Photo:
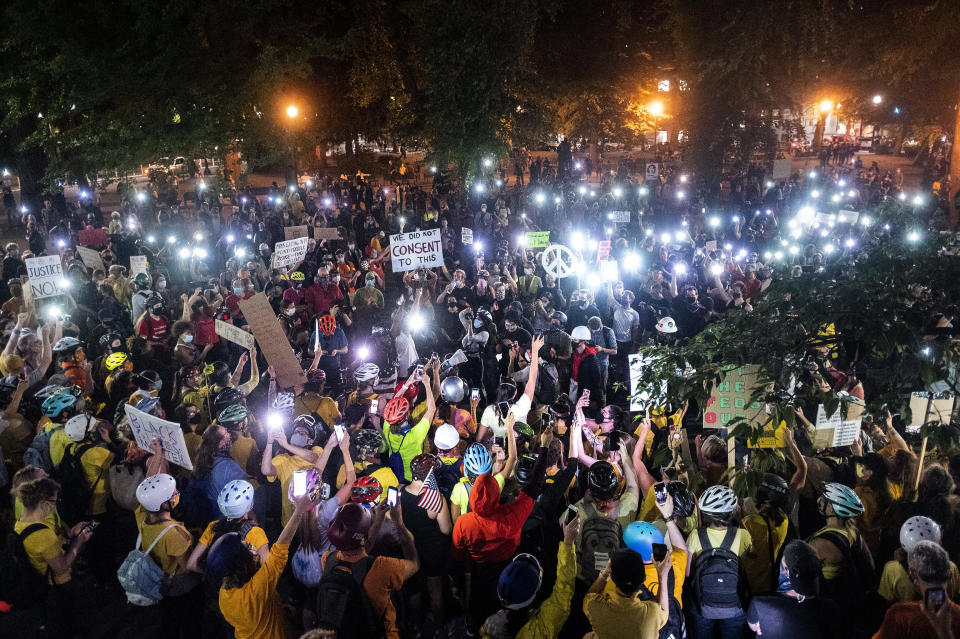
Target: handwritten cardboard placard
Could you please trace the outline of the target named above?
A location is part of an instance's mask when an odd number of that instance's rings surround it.
[[[342,238],[338,227],[314,227],[314,239],[318,240],[338,240]]]
[[[473,245],[473,230],[466,227],[461,227],[461,243],[465,245],[469,244]]]
[[[245,300],[238,301],[240,308],[267,361],[275,370],[280,386],[287,388],[306,382],[306,376],[292,349],[281,325],[265,295],[261,292]]]
[[[443,266],[443,252],[439,229],[429,229],[429,230],[395,234],[390,236],[390,249],[393,272],[401,272],[419,269]]]
[[[641,383],[642,374],[644,369],[653,363],[653,357],[645,357],[639,354],[628,354],[630,381],[630,411],[637,412],[660,406],[667,400],[667,381],[661,382],[659,393],[654,393],[655,389],[651,386],[644,387]]]
[[[613,223],[630,223],[630,211],[616,210],[611,212],[613,216]]]
[[[786,429],[786,421],[781,421],[779,425],[775,428],[772,419],[765,424],[762,431],[755,444],[748,439],[747,444],[747,448],[767,448],[774,449],[783,448],[785,444],[784,439],[784,433]]]
[[[150,445],[153,440],[159,440],[163,449],[164,457],[170,462],[189,470],[193,470],[193,466],[188,453],[181,428],[179,424],[167,421],[139,410],[129,404],[125,404],[124,409],[132,432],[139,447],[150,452]]]
[[[598,262],[608,262],[611,248],[611,244],[610,240],[604,240],[599,242],[598,249]]]
[[[98,270],[106,270],[99,252],[93,249],[87,248],[82,246],[78,246],[77,249],[78,254],[85,266],[95,271]]]
[[[526,234],[526,246],[529,248],[544,248],[550,245],[550,231],[528,231]]]
[[[308,225],[299,225],[297,226],[290,226],[284,227],[284,240],[291,240],[304,237],[308,237]]]
[[[139,273],[148,274],[148,266],[147,257],[134,255],[135,256],[130,256],[130,275],[132,277]]]
[[[951,421],[955,400],[955,396],[949,392],[933,394],[922,392],[912,392],[909,405],[911,412],[911,418],[909,426],[914,429],[918,429],[926,423],[935,423],[941,425],[947,424]]]
[[[109,241],[107,229],[101,228],[91,228],[87,229],[82,229],[78,231],[78,242],[81,246],[93,248],[107,248]]]
[[[25,263],[29,280],[30,292],[35,300],[62,294],[66,291],[62,288],[64,277],[61,259],[59,255],[53,255],[25,259]]]
[[[217,335],[227,340],[239,345],[248,350],[253,349],[255,342],[255,337],[250,333],[228,322],[218,319],[215,322],[215,330]]]
[[[295,239],[276,243],[272,263],[272,268],[278,268],[294,266],[302,262],[306,255],[308,243],[308,238],[304,237],[300,237]]]
[[[759,365],[746,365],[742,367],[730,367],[726,369],[719,382],[714,385],[703,414],[703,428],[724,428],[734,418],[741,417],[751,424],[758,425],[766,423],[768,419],[764,401],[751,402],[751,397],[759,384]]]
[[[848,409],[848,419],[842,420],[840,407],[834,413],[828,417],[825,411],[825,407],[821,404],[818,408],[815,426],[816,432],[813,443],[815,448],[825,448],[845,446],[849,446],[856,440],[860,433],[862,420],[859,416],[852,419]]]

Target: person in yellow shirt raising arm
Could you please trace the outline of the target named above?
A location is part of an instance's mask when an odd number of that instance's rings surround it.
[[[286,495],[294,472],[298,470],[306,470],[314,466],[324,451],[321,447],[313,445],[317,438],[317,431],[320,426],[311,415],[301,415],[295,418],[289,442],[282,428],[270,428],[267,433],[267,439],[261,463],[261,471],[268,481],[275,481],[278,477],[281,482],[281,494]],[[293,513],[293,507],[289,500],[283,499],[281,507],[281,519],[285,525]],[[275,442],[283,449],[274,456],[271,446]]]
[[[672,566],[670,561],[663,561],[657,566],[658,582],[658,597],[656,601],[643,601],[637,595],[645,582],[645,570],[643,558],[632,549],[621,549],[616,551],[593,583],[583,601],[583,609],[593,628],[592,636],[596,639],[609,639],[643,637],[655,637],[668,620],[670,590],[667,583]],[[612,581],[616,589],[614,593],[604,592],[608,580]]]

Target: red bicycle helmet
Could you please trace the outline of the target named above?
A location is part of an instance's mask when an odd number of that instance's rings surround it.
[[[328,526],[327,537],[331,544],[340,550],[353,550],[361,547],[372,523],[372,514],[370,510],[356,503],[348,503],[340,507]]]
[[[383,414],[384,419],[390,423],[395,423],[404,419],[407,415],[410,409],[410,403],[405,397],[395,397],[388,402],[384,409]]]
[[[364,504],[372,504],[378,501],[382,493],[382,486],[378,479],[371,476],[365,476],[359,478],[355,484],[351,489],[351,498],[353,502]]]
[[[327,314],[319,317],[319,327],[322,334],[327,335],[332,335],[337,327],[337,323],[333,316]]]

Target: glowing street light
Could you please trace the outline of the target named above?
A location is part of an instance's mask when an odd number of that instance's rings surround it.
[[[874,105],[878,105],[882,103],[883,102],[883,98],[881,95],[877,94],[872,97],[872,102]]]
[[[660,101],[655,101],[648,106],[648,110],[650,114],[656,117],[662,116],[664,112],[664,104]]]
[[[297,117],[299,113],[299,109],[296,105],[290,104],[286,109],[286,115],[292,119]]]
[[[826,100],[821,101],[819,105],[819,109],[821,113],[827,113],[833,109],[833,105],[832,101],[824,99]]]

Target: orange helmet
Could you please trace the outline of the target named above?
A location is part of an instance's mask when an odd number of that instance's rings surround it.
[[[331,315],[327,314],[319,318],[319,327],[321,332],[325,335],[332,335],[337,327],[336,321]]]
[[[353,502],[364,504],[370,504],[378,501],[382,492],[382,485],[377,479],[371,476],[365,476],[359,478],[355,484],[351,489],[351,498]]]
[[[397,422],[405,418],[410,408],[410,403],[405,397],[395,397],[388,402],[384,409],[383,414],[384,419],[388,422],[393,423]]]

